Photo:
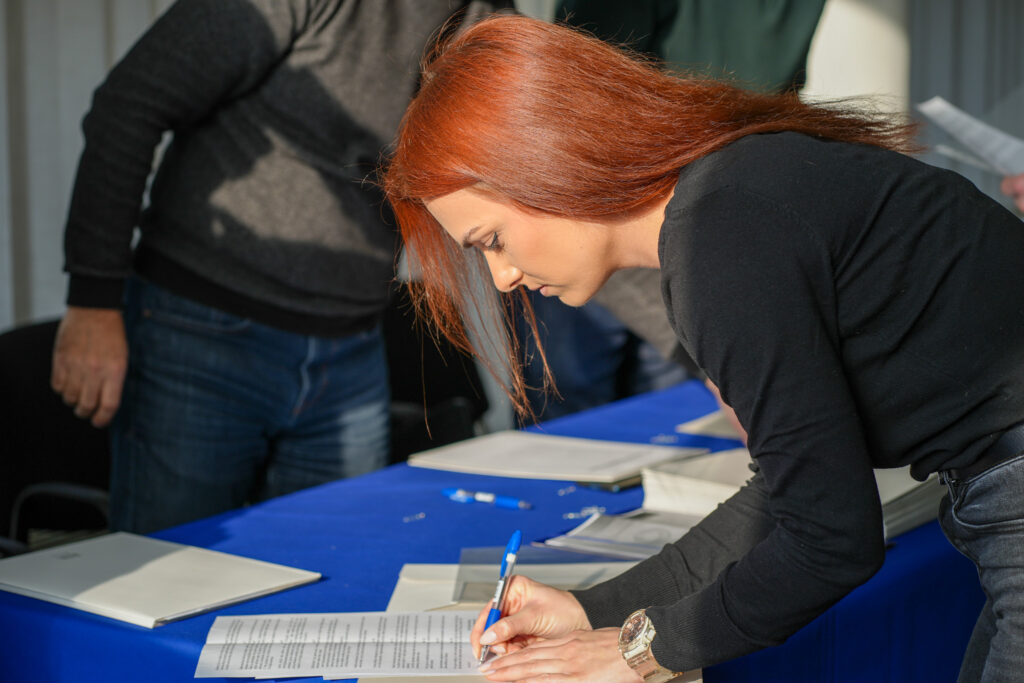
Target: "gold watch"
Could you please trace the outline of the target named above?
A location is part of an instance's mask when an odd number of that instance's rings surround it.
[[[618,648],[628,665],[648,683],[665,683],[683,675],[683,672],[674,672],[661,666],[655,659],[651,650],[651,644],[656,634],[655,628],[643,608],[631,614],[622,625],[618,640]]]

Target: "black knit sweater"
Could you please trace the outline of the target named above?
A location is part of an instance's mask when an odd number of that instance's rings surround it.
[[[877,571],[884,557],[880,507],[872,468],[911,465],[915,477],[972,463],[1003,429],[1024,420],[1024,224],[961,177],[879,148],[818,140],[794,133],[749,136],[683,169],[667,211],[659,244],[665,302],[682,344],[735,409],[749,436],[749,447],[762,473],[773,527],[708,586],[686,595],[676,578],[702,558],[700,538],[673,545],[620,578],[578,594],[594,627],[619,625],[631,610],[646,606],[658,633],[652,648],[660,663],[679,670],[709,665],[783,641]]]

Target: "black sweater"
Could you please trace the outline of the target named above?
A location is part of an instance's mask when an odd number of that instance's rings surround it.
[[[177,0],[138,41],[95,92],[91,108],[83,122],[85,145],[76,177],[65,237],[66,270],[70,273],[69,305],[120,308],[123,280],[133,269],[160,285],[199,302],[299,333],[341,335],[372,325],[385,306],[389,282],[393,279],[397,234],[386,217],[383,199],[367,180],[393,136],[418,83],[420,58],[431,37],[452,18],[454,27],[511,4],[503,0]],[[167,131],[174,134],[153,181],[148,209],[139,216],[156,146]],[[137,224],[142,230],[133,265],[132,236]]]
[[[749,447],[764,477],[774,527],[709,586],[687,595],[675,579],[700,551],[699,540],[671,546],[622,577],[577,595],[595,627],[618,625],[631,610],[646,606],[658,633],[652,649],[661,664],[680,669],[705,666],[781,642],[874,573],[885,558],[880,508],[872,468],[911,465],[915,477],[972,463],[1000,432],[1024,419],[1024,224],[960,176],[875,147],[823,141],[793,133],[750,136],[684,168],[666,213],[659,244],[664,298],[674,327],[684,347],[719,388],[749,434]]]

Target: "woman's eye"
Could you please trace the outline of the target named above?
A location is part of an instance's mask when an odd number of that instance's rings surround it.
[[[500,249],[500,244],[498,240],[497,233],[493,233],[490,238],[484,246],[485,249],[490,250],[495,250]]]

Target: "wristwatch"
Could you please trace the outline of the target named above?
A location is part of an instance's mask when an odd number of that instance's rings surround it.
[[[618,643],[619,650],[629,666],[642,677],[645,683],[665,683],[683,675],[683,672],[674,672],[660,665],[655,659],[651,650],[651,644],[656,634],[655,628],[643,608],[631,614],[622,625],[619,636]]]

